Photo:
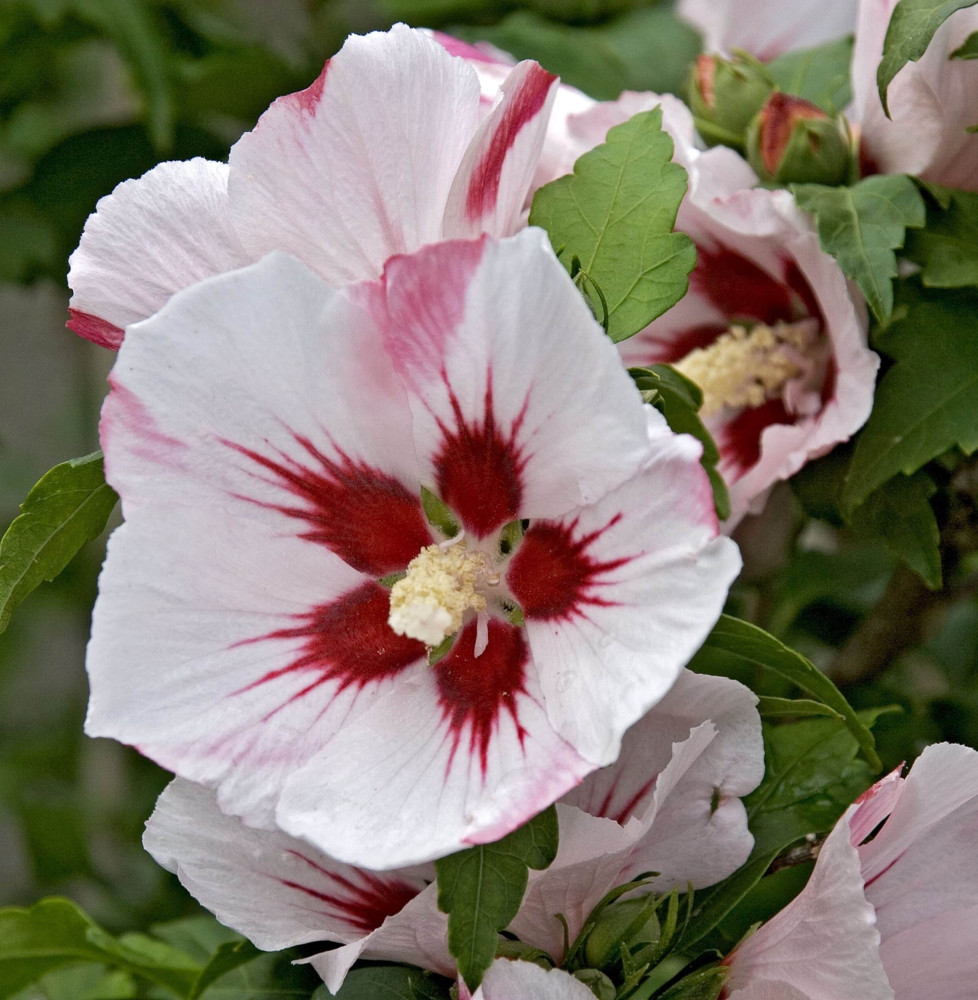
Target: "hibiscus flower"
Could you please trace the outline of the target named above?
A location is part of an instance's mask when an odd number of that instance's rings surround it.
[[[724,996],[732,1000],[759,1000],[773,996],[796,1000],[972,1000],[978,970],[975,931],[978,921],[978,862],[974,846],[978,837],[978,753],[967,747],[939,743],[924,750],[904,780],[896,771],[876,784],[848,809],[822,846],[809,882],[799,896],[735,949],[725,961],[730,973]]]
[[[531,872],[525,900],[509,929],[524,942],[546,951],[557,964],[563,960],[565,928],[573,941],[592,910],[609,890],[651,870],[661,873],[647,885],[654,891],[713,885],[744,863],[753,845],[741,799],[761,781],[764,768],[760,723],[753,694],[735,681],[683,672],[672,690],[626,734],[619,761],[595,772],[557,804],[560,850],[547,870]],[[430,864],[377,873],[345,865],[280,832],[250,829],[219,810],[212,790],[177,778],[163,793],[147,826],[143,844],[164,867],[177,873],[187,889],[222,920],[268,951],[326,939],[344,945],[311,959],[333,993],[357,958],[405,962],[454,978],[456,968],[447,948],[447,917],[438,911],[434,866]]]
[[[410,864],[505,835],[618,754],[623,732],[666,693],[715,620],[740,562],[734,544],[718,537],[712,497],[695,440],[674,434],[640,396],[540,230],[528,229],[508,240],[441,243],[390,261],[381,280],[338,292],[284,253],[186,290],[128,336],[113,371],[101,427],[108,479],[121,495],[126,523],[112,538],[100,585],[88,660],[92,691],[87,729],[128,742],[181,776],[218,789],[219,807],[255,826],[278,826],[345,862],[379,869]]]
[[[199,159],[162,163],[138,179],[126,181],[99,202],[70,261],[69,284],[72,289],[70,329],[110,349],[119,347],[126,326],[152,315],[177,291],[202,279],[255,261],[273,249],[289,251],[333,285],[379,276],[387,258],[442,239],[511,234],[522,226],[524,205],[536,167],[558,79],[530,60],[507,71],[490,99],[483,99],[478,76],[465,60],[453,57],[425,32],[397,24],[389,32],[350,37],[308,89],[278,99],[233,147],[227,164]]]

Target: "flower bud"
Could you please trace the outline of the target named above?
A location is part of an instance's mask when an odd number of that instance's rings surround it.
[[[621,945],[628,947],[639,943],[644,944],[658,941],[660,933],[659,923],[655,913],[655,898],[651,894],[641,897],[612,903],[602,910],[586,940],[584,950],[585,958],[589,966],[600,969],[616,958]]]
[[[724,144],[742,149],[746,128],[774,90],[774,83],[762,64],[744,52],[731,59],[702,54],[698,56],[691,70],[689,84],[689,99],[699,133],[709,145]]]
[[[843,117],[833,118],[816,105],[797,97],[775,91],[748,127],[746,142],[747,157],[752,167],[763,181],[784,184],[795,182],[834,185],[844,183],[848,176],[851,159],[851,141],[847,125]]]

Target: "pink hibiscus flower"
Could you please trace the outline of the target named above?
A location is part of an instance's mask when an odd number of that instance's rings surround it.
[[[742,943],[725,961],[731,972],[724,995],[731,1000],[764,1000],[775,997],[793,1000],[972,1000],[978,971],[975,930],[978,925],[978,753],[961,745],[939,744],[925,749],[904,780],[897,771],[880,781],[850,807],[823,844],[809,882],[796,899]]]
[[[218,789],[220,807],[256,826],[277,825],[348,863],[384,868],[416,863],[509,832],[618,754],[623,732],[665,694],[715,620],[740,562],[733,543],[718,537],[711,493],[694,440],[672,434],[658,413],[645,405],[540,231],[529,229],[506,241],[443,242],[389,262],[382,280],[338,292],[284,253],[186,290],[125,340],[101,423],[108,479],[121,495],[127,523],[113,536],[101,581],[88,660],[92,690],[87,729],[131,744],[182,776]],[[456,525],[440,532],[424,516],[422,487],[449,509]],[[428,651],[455,635],[453,646],[432,666]]]
[[[425,32],[397,25],[388,32],[351,37],[308,89],[276,100],[255,126],[232,147],[228,165],[200,159],[159,164],[141,178],[124,182],[99,202],[70,261],[71,329],[105,347],[118,348],[126,326],[152,315],[177,291],[204,278],[254,262],[273,249],[289,251],[333,285],[379,276],[387,258],[442,239],[511,234],[523,224],[524,203],[534,176],[557,80],[531,60],[518,64],[499,81],[492,100],[483,100],[477,75],[464,59],[453,58]]]
[[[549,869],[532,873],[522,908],[509,929],[525,942],[548,952],[557,963],[563,959],[564,928],[555,914],[563,914],[572,940],[598,901],[611,889],[651,869],[661,873],[650,885],[655,890],[713,885],[745,862],[753,844],[740,798],[759,784],[764,768],[760,723],[753,694],[735,681],[683,672],[673,689],[627,733],[618,762],[594,773],[558,804],[560,851]],[[409,963],[452,977],[456,971],[446,943],[447,919],[437,908],[433,864],[377,873],[345,865],[281,832],[250,829],[220,811],[212,790],[178,779],[165,790],[148,825],[143,844],[164,867],[176,872],[187,889],[224,922],[269,951],[324,939],[343,943],[311,960],[334,993],[358,957]]]

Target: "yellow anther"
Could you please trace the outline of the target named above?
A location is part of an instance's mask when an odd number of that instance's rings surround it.
[[[734,325],[707,347],[695,349],[674,365],[676,369],[696,383],[703,392],[702,416],[712,416],[726,408],[737,409],[757,407],[781,390],[785,384],[803,372],[805,350],[812,341],[815,331],[815,321],[808,320],[795,324],[778,323],[774,327],[759,323],[748,330],[745,326]]]
[[[469,552],[462,542],[446,548],[438,545],[426,546],[408,565],[406,576],[394,584],[391,590],[389,624],[395,633],[416,639],[433,648],[461,628],[465,612],[470,609],[480,611],[487,607],[486,599],[477,588],[492,581],[492,568],[487,557],[482,552]]]

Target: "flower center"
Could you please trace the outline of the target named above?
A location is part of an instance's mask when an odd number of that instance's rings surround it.
[[[471,609],[481,611],[487,608],[487,600],[479,589],[497,582],[489,558],[481,551],[468,551],[464,543],[458,542],[427,546],[409,563],[405,577],[391,587],[389,624],[395,633],[419,640],[434,648],[461,628],[465,612]]]
[[[702,416],[714,416],[726,408],[737,409],[757,407],[782,390],[788,382],[808,372],[812,365],[805,354],[817,335],[818,321],[808,319],[794,323],[778,323],[773,326],[759,323],[750,328],[734,324],[708,347],[695,349],[673,365],[679,372],[696,383],[703,392]]]

